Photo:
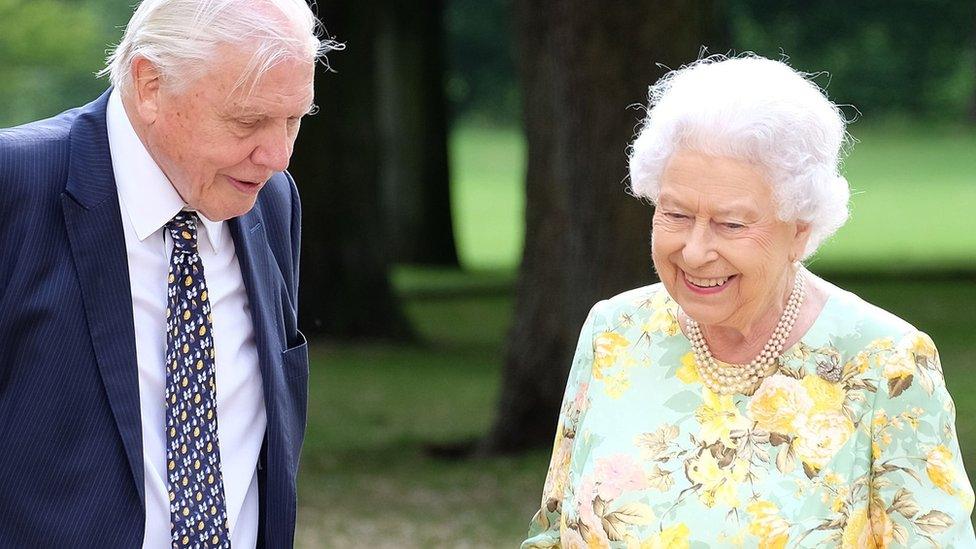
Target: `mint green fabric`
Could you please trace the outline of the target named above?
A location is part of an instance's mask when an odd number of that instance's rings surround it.
[[[700,383],[690,345],[677,324],[677,305],[660,284],[627,292],[595,305],[585,322],[570,373],[541,504],[522,547],[622,547],[633,548],[730,547],[976,547],[970,516],[974,497],[960,455],[954,423],[955,407],[946,389],[937,351],[929,337],[896,317],[832,285],[822,312],[800,341],[782,354],[778,369],[750,395],[717,396]],[[842,370],[842,380],[833,383],[816,374],[818,364]]]

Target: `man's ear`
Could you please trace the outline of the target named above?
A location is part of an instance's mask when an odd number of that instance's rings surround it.
[[[152,125],[158,117],[160,97],[161,75],[155,64],[143,57],[137,56],[133,61],[130,69],[132,78],[132,99],[138,115],[144,125]]]

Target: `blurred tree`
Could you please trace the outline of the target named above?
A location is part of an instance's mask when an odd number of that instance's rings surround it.
[[[515,39],[512,27],[512,0],[448,0],[445,17],[447,40],[450,46],[447,54],[448,64],[447,95],[456,115],[463,119],[476,119],[480,122],[507,124],[517,123],[520,110],[520,96],[515,67]]]
[[[445,68],[444,61],[443,0],[429,0],[421,10],[415,4],[389,0],[375,3],[378,21],[376,74],[382,154],[380,160],[384,219],[390,224],[389,236],[394,262],[458,266],[452,219],[449,175],[447,102],[444,91]]]
[[[884,3],[829,0],[810,2],[803,0],[735,0],[729,4],[735,44],[739,48],[775,58],[785,51],[794,67],[809,71],[827,70],[830,76],[819,81],[821,85],[828,85],[832,101],[852,104],[868,117],[895,112],[958,118],[964,115],[976,84],[976,71],[972,65],[973,23],[976,18],[976,4],[970,0],[902,0]]]
[[[93,76],[103,65],[105,44],[118,38],[111,24],[100,17],[99,3],[92,1],[73,2],[65,0],[0,0],[0,105],[0,127],[21,123],[53,115],[63,110],[89,102],[108,86],[107,81],[98,81]],[[70,29],[70,39],[66,39],[66,29]]]
[[[389,281],[389,255],[387,226],[381,213],[380,152],[377,116],[377,85],[375,71],[375,41],[378,31],[378,19],[371,3],[333,0],[322,0],[317,3],[320,17],[348,46],[347,50],[332,54],[329,59],[336,75],[321,66],[316,71],[316,100],[322,111],[303,122],[290,168],[301,188],[304,214],[299,316],[302,329],[309,335],[343,338],[406,338],[411,332]]]
[[[526,232],[522,265],[517,284],[516,312],[503,372],[502,390],[496,420],[481,449],[485,452],[507,452],[550,444],[576,340],[588,308],[600,299],[653,281],[647,237],[650,226],[650,207],[625,196],[626,148],[642,113],[626,106],[645,103],[647,88],[664,73],[658,62],[674,67],[695,60],[703,43],[723,52],[728,45],[710,42],[718,33],[718,5],[712,0],[661,0],[621,3],[601,3],[584,0],[523,0],[516,3],[516,30],[519,42],[524,121],[528,145]]]

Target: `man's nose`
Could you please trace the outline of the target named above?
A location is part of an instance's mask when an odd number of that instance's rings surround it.
[[[252,155],[252,161],[258,165],[264,166],[275,172],[280,172],[287,169],[293,149],[294,140],[285,126],[269,128]]]

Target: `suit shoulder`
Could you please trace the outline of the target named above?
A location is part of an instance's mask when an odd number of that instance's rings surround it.
[[[290,175],[285,172],[277,172],[266,183],[259,196],[259,200],[266,212],[282,212],[286,213],[290,211],[294,188],[294,182]]]
[[[0,129],[0,187],[4,202],[13,201],[24,194],[43,193],[53,190],[60,194],[67,174],[70,152],[70,135],[72,124],[77,116],[79,109],[74,109],[54,117],[10,128]]]

